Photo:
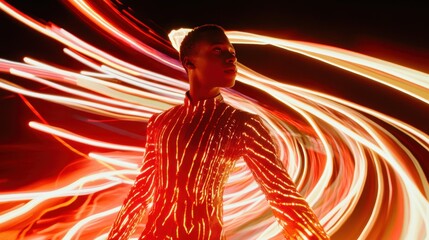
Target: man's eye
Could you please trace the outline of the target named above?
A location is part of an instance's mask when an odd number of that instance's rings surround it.
[[[216,48],[212,50],[216,53],[220,53],[223,51],[219,48]]]

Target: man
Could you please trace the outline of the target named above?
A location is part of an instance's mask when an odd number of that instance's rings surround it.
[[[268,130],[258,116],[237,109],[224,102],[219,88],[233,86],[237,72],[235,50],[220,26],[207,24],[193,29],[184,39],[180,48],[181,61],[188,75],[190,89],[186,94],[183,104],[153,116],[148,122],[146,152],[140,175],[136,179],[135,183],[125,201],[110,232],[109,239],[127,239],[132,233],[150,203],[152,203],[141,239],[225,239],[222,229],[223,219],[223,189],[236,160],[242,156],[265,195],[274,215],[284,230],[284,237],[294,239],[329,239],[317,218],[305,200],[301,197],[277,156],[275,147]]]

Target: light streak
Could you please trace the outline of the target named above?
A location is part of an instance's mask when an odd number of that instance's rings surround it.
[[[55,198],[74,194],[73,195],[87,194],[91,189],[82,190],[73,192],[68,192],[76,189],[80,189],[84,185],[93,181],[105,179],[112,176],[123,174],[137,174],[138,172],[134,170],[117,170],[119,171],[103,172],[97,173],[90,175],[85,176],[66,186],[49,192],[33,194],[33,198],[28,202],[21,207],[7,212],[7,213],[0,215],[0,225],[2,225],[22,215],[31,213],[31,210],[42,203],[51,199]],[[13,195],[6,195],[5,198],[8,198],[10,202],[22,200],[23,197],[28,197],[28,193],[24,195],[18,194],[14,197]],[[100,186],[92,189],[93,190],[99,191],[106,186]],[[120,184],[119,180],[115,183],[110,183],[109,186]]]
[[[93,146],[97,146],[107,148],[118,150],[129,151],[144,152],[145,150],[144,148],[140,147],[124,145],[109,143],[92,139],[91,139],[81,136],[77,134],[69,133],[68,131],[61,129],[48,126],[40,123],[35,122],[31,122],[29,123],[30,127],[34,128],[40,131],[44,132],[57,136],[67,139],[82,143]]]
[[[298,187],[310,203],[333,239],[371,239],[375,238],[422,239],[429,237],[429,184],[421,163],[426,160],[429,152],[429,136],[423,130],[365,106],[320,92],[280,82],[239,64],[238,81],[270,95],[289,110],[271,109],[232,89],[223,91],[226,100],[236,107],[261,115],[267,122],[279,147],[279,153]],[[8,91],[70,107],[93,114],[109,122],[145,122],[152,114],[181,103],[184,91],[189,87],[184,77],[184,72],[177,58],[164,53],[173,53],[188,30],[185,28],[170,32],[171,47],[168,40],[140,30],[130,12],[119,12],[112,4],[83,1],[68,1],[68,6],[90,21],[92,25],[123,44],[123,48],[132,48],[150,59],[135,65],[126,58],[114,56],[80,39],[78,33],[73,34],[53,24],[44,24],[15,9],[4,1],[0,1],[0,9],[28,27],[64,45],[64,54],[92,70],[54,67],[54,63],[45,63],[26,56],[23,63],[0,59],[0,71],[60,91],[54,93],[37,88],[25,87],[8,79],[1,79],[0,88]],[[81,151],[88,153],[88,159],[77,159],[74,170],[58,175],[58,180],[40,179],[30,186],[25,186],[13,191],[0,193],[0,238],[60,238],[69,239],[78,236],[90,239],[104,239],[116,213],[137,171],[144,149],[131,140],[121,144],[120,140],[115,144],[101,138],[89,131],[74,128],[73,124],[65,123],[70,130],[33,121],[29,125],[37,130],[84,145]],[[429,104],[429,75],[422,71],[351,51],[315,43],[276,38],[238,31],[228,31],[227,34],[233,44],[270,45],[320,61],[356,74],[405,94],[425,104]],[[278,236],[279,230],[262,195],[244,163],[238,161],[225,189],[224,219],[227,236],[231,239],[265,239],[269,236]],[[45,207],[59,208],[57,217],[43,213]],[[76,204],[75,209],[61,205],[67,198]],[[80,198],[96,199],[87,205],[78,203]],[[87,150],[93,147],[101,148],[105,151],[117,150],[116,153]],[[169,73],[152,71],[154,64]],[[157,44],[151,45],[137,39],[149,39]],[[390,127],[386,128],[371,119],[375,119]],[[135,32],[127,31],[125,26],[134,28]],[[49,227],[38,222],[48,222]]]
[[[10,91],[29,96],[54,102],[61,103],[65,105],[75,106],[79,107],[83,109],[90,109],[95,112],[97,111],[99,112],[103,111],[104,113],[112,116],[116,116],[117,114],[130,115],[129,119],[130,118],[147,119],[153,114],[148,114],[142,113],[138,111],[122,109],[114,107],[111,107],[93,102],[55,95],[47,94],[43,94],[27,90],[20,87],[15,86],[7,81],[0,78],[0,87]],[[20,75],[26,75],[25,73]]]
[[[23,72],[22,71],[11,68],[9,73],[19,76],[24,77],[28,79],[36,81],[52,88],[60,90],[64,92],[73,94],[79,97],[87,98],[93,100],[101,102],[103,102],[106,104],[116,105],[127,108],[139,109],[141,111],[148,111],[157,112],[152,109],[140,105],[125,103],[121,101],[117,101],[110,98],[101,97],[96,95],[87,93],[82,91],[79,91],[73,88],[66,87],[62,85],[51,82],[41,78],[35,76],[29,73]],[[151,115],[147,115],[148,118]]]
[[[89,156],[90,157],[113,165],[125,168],[134,169],[138,169],[138,164],[125,162],[118,159],[116,159],[98,154],[94,153],[90,153]]]

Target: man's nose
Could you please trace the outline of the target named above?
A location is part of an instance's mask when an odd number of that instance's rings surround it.
[[[237,56],[236,58],[235,54],[229,53],[228,54],[226,61],[229,63],[235,63],[237,60]]]

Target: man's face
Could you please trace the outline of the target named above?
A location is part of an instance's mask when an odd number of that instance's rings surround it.
[[[235,50],[224,33],[218,32],[206,33],[206,37],[195,45],[194,53],[190,58],[193,65],[193,81],[197,81],[199,85],[207,88],[222,87],[230,87],[234,86],[235,80],[237,74]]]

